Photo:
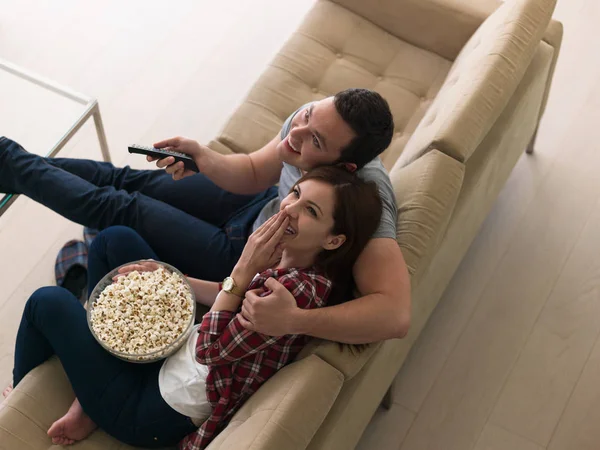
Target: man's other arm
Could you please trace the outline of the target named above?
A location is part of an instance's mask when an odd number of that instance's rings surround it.
[[[272,293],[264,297],[259,297],[257,292],[248,291],[238,318],[245,328],[265,334],[276,336],[287,334],[304,334],[319,338],[350,344],[364,344],[394,338],[403,338],[409,329],[411,311],[409,275],[400,249],[396,241],[390,238],[373,238],[368,244],[359,257],[353,268],[355,281],[362,297],[338,305],[308,310],[298,308],[291,293],[271,278],[268,286]]]
[[[410,280],[406,265],[400,249],[396,241],[389,238],[375,238],[370,241],[359,257],[354,266],[353,273],[357,287],[362,297],[334,306],[313,310],[301,311],[304,316],[300,323],[301,333],[324,339],[353,344],[369,343],[394,338],[402,338],[407,334],[410,322],[411,307],[410,294]]]

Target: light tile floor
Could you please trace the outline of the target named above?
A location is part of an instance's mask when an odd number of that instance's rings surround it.
[[[561,0],[554,15],[565,24],[565,35],[552,93],[534,156],[521,159],[396,380],[393,409],[377,412],[357,448],[389,450],[542,450],[600,449],[600,340],[600,180],[600,154],[596,147],[600,109],[600,56],[593,38],[600,18],[600,3],[594,0]],[[179,133],[206,142],[214,135],[286,38],[297,26],[314,1],[280,2],[273,0],[215,2],[184,0],[173,3],[139,0],[94,2],[27,0],[0,0],[0,56],[100,99],[114,162],[144,168],[144,161],[125,152],[131,142],[147,143]],[[65,240],[80,236],[82,228],[21,197],[0,222],[0,386],[10,379],[14,336],[25,299],[37,286],[52,283],[54,256]],[[18,97],[16,89],[6,94],[0,84],[0,117],[4,117],[1,133],[17,137],[35,151],[43,151],[59,128],[63,115],[43,123],[26,113],[21,120],[3,109]],[[86,126],[62,154],[66,156],[100,158],[92,127]]]

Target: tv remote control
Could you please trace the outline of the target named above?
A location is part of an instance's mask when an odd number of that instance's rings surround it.
[[[186,169],[196,172],[199,172],[199,170],[193,159],[189,155],[164,149],[160,149],[152,147],[134,144],[128,147],[129,154],[130,153],[148,155],[155,158],[162,159],[166,158],[171,156],[174,157],[176,162],[182,161]]]

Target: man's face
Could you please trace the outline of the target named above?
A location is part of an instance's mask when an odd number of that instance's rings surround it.
[[[287,137],[278,144],[277,148],[281,160],[302,170],[307,171],[315,167],[332,164],[340,158],[342,149],[346,147],[355,136],[354,132],[338,113],[335,107],[333,96],[314,103],[298,112],[292,121],[290,131]]]

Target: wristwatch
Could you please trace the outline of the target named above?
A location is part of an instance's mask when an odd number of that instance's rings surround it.
[[[226,277],[223,282],[222,285],[222,290],[229,293],[243,298],[245,295],[245,290],[237,286],[233,278],[231,277]]]

